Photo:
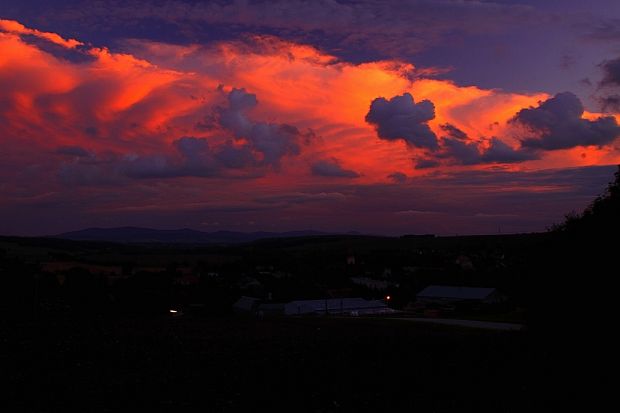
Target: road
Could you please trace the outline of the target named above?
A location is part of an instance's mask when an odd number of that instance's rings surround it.
[[[525,327],[520,324],[480,321],[474,320],[452,319],[430,318],[392,318],[394,319],[428,323],[440,324],[474,328],[508,331],[517,331],[521,330]]]

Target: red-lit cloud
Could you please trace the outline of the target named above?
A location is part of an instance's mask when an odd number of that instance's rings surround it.
[[[20,23],[12,20],[0,19],[0,31],[7,33],[22,35],[30,35],[41,38],[60,46],[70,49],[77,48],[75,47],[79,46],[84,44],[74,39],[66,39],[55,33],[43,32],[35,29],[31,29],[26,27]]]
[[[6,196],[0,204],[7,206],[72,199],[73,207],[85,214],[102,214],[103,209],[119,211],[188,210],[217,207],[228,211],[261,210],[269,203],[255,201],[291,194],[314,202],[341,202],[355,198],[356,189],[331,190],[330,185],[406,185],[410,179],[432,173],[451,174],[488,168],[490,164],[514,171],[572,167],[620,162],[611,137],[593,147],[556,146],[552,153],[524,139],[523,132],[511,119],[524,108],[534,107],[551,96],[545,93],[529,95],[482,89],[426,77],[432,70],[421,70],[408,63],[390,60],[352,65],[311,47],[262,36],[207,46],[183,46],[134,40],[125,42],[122,53],[26,27],[15,21],[0,20],[0,137],[5,148],[0,158],[5,178],[0,184]],[[40,40],[74,52],[71,57],[40,45]],[[337,197],[316,196],[320,194],[341,194]],[[301,204],[284,202],[282,208]]]

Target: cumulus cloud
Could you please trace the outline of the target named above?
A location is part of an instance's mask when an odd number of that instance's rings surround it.
[[[215,157],[224,167],[234,169],[242,169],[248,167],[259,166],[250,146],[245,144],[243,145],[236,145],[232,142],[229,141],[220,146],[214,155]]]
[[[176,162],[171,158],[165,155],[159,154],[145,156],[131,155],[119,156],[111,166],[108,172],[109,175],[117,174],[119,179],[126,177],[138,179],[163,178],[169,178],[194,175],[199,176],[208,176],[206,167],[199,165],[194,165]]]
[[[600,65],[603,70],[603,78],[600,83],[603,86],[620,86],[620,57],[615,59],[605,61]]]
[[[392,180],[395,183],[403,183],[407,181],[407,175],[401,172],[395,172],[393,173],[388,175],[388,178]]]
[[[452,138],[461,140],[465,140],[468,138],[467,134],[455,126],[449,123],[444,123],[446,124],[441,124],[440,127],[443,131],[447,133],[448,136]]]
[[[313,175],[317,176],[328,177],[351,178],[358,178],[360,174],[352,170],[346,169],[342,167],[337,159],[333,158],[331,159],[318,161],[312,164],[311,168]]]
[[[432,150],[437,149],[437,138],[427,123],[435,117],[435,109],[432,101],[426,100],[416,103],[410,93],[404,93],[403,95],[395,96],[388,100],[382,97],[374,99],[365,118],[366,122],[375,126],[379,138],[387,140],[403,140],[410,146]]]
[[[0,154],[0,183],[4,208],[2,226],[19,219],[38,232],[42,214],[51,217],[53,208],[40,207],[42,200],[59,199],[53,206],[63,213],[106,221],[114,211],[129,211],[145,223],[182,222],[178,212],[191,205],[204,223],[204,204],[225,205],[221,215],[212,219],[230,226],[238,219],[229,205],[247,209],[248,220],[294,226],[321,210],[308,203],[287,203],[289,211],[266,208],[263,216],[255,217],[256,198],[297,192],[301,181],[307,193],[351,194],[338,205],[350,205],[351,226],[384,216],[386,201],[404,203],[393,210],[433,210],[434,205],[411,205],[411,185],[427,185],[413,198],[434,201],[444,193],[460,207],[469,193],[468,178],[437,190],[435,183],[416,178],[406,146],[372,138],[372,126],[364,121],[371,101],[380,96],[393,97],[407,92],[438,104],[432,126],[449,123],[454,129],[444,128],[445,137],[473,143],[454,130],[456,124],[473,137],[494,121],[503,126],[509,116],[545,97],[458,86],[448,81],[407,77],[409,66],[392,62],[353,64],[339,61],[315,48],[280,41],[275,47],[240,47],[227,41],[212,47],[151,44],[139,54],[120,54],[112,50],[77,47],[74,53],[85,53],[93,58],[80,63],[59,57],[54,50],[41,50],[41,41],[32,42],[31,35],[0,34],[0,136],[7,142]],[[364,170],[358,179],[308,177],[313,162],[334,157],[341,161],[339,169]],[[437,147],[419,150],[429,163],[451,165],[458,162],[453,158],[441,158],[442,139],[438,139]],[[547,160],[531,167],[568,167],[582,160],[540,152]],[[491,140],[478,145],[480,155],[496,161]],[[409,175],[402,185],[388,185],[386,177],[396,171]],[[323,138],[308,149],[303,146],[311,126]],[[595,163],[615,163],[618,156],[607,147]],[[214,177],[213,181],[199,185],[196,180],[176,177]],[[284,173],[270,174],[279,158]],[[173,222],[148,211],[165,210]],[[501,125],[492,129],[495,136],[505,136]],[[153,60],[158,50],[170,59]],[[209,112],[211,116],[199,129],[196,125]],[[460,175],[478,168],[455,168]],[[492,196],[498,184],[500,178],[488,189]],[[68,189],[62,182],[85,186]],[[20,205],[33,205],[28,215]],[[232,85],[247,88],[230,93]],[[374,201],[358,194],[378,195]],[[402,222],[390,220],[398,231]],[[386,192],[394,193],[389,198],[378,196]],[[317,195],[314,199],[339,195]],[[260,181],[239,178],[260,177]],[[440,136],[442,128],[432,129]],[[296,158],[296,147],[303,152]]]
[[[176,154],[169,154],[159,153],[146,155],[109,153],[97,154],[82,151],[80,147],[66,147],[57,153],[67,155],[78,156],[71,162],[63,164],[59,172],[59,178],[63,183],[71,185],[87,185],[117,183],[126,178],[141,179],[192,177],[221,177],[254,178],[262,175],[261,170],[252,170],[258,164],[247,144],[236,146],[231,142],[212,148],[207,138],[183,137],[172,142],[172,147],[176,150]]]
[[[473,142],[465,142],[461,140],[452,138],[444,138],[442,141],[442,152],[439,156],[443,158],[452,158],[456,163],[466,165],[473,165],[481,163],[481,155],[477,143]]]
[[[262,158],[257,162],[274,167],[278,167],[281,159],[288,155],[299,155],[301,150],[300,145],[303,138],[301,132],[294,126],[287,124],[280,124],[260,122],[255,122],[249,118],[248,112],[259,104],[255,94],[248,93],[245,89],[233,89],[228,96],[228,107],[219,109],[219,119],[221,126],[231,131],[237,139],[243,139],[247,140],[252,149],[260,154]],[[232,155],[233,151],[228,151],[228,155]],[[242,154],[247,155],[247,150]]]
[[[421,169],[435,167],[440,165],[440,160],[447,160],[448,164],[453,164],[470,166],[483,164],[506,163],[517,163],[529,160],[538,159],[538,157],[533,151],[526,148],[514,148],[509,145],[497,137],[475,141],[469,138],[467,134],[457,127],[451,124],[445,124],[440,126],[448,135],[441,138],[439,150],[427,153],[426,157],[416,160],[415,169]]]
[[[82,147],[73,145],[67,146],[61,146],[56,149],[56,153],[62,155],[77,157],[90,157],[91,153]]]
[[[602,112],[611,112],[616,113],[620,112],[620,94],[613,94],[599,98],[602,108]]]
[[[583,119],[584,108],[578,97],[570,92],[559,93],[536,106],[520,110],[511,121],[522,126],[535,135],[522,140],[522,146],[530,148],[548,150],[564,149],[579,146],[587,146],[592,145],[601,146],[609,144],[620,135],[620,127],[614,117],[600,117],[595,120]]]
[[[177,169],[177,175],[182,176],[211,176],[219,169],[216,163],[214,153],[206,138],[187,137],[183,137],[173,142],[174,145],[181,156],[181,162]]]
[[[169,156],[160,154],[143,156],[125,156],[121,161],[122,165],[121,170],[126,176],[134,178],[155,178],[194,177],[219,177],[223,176],[252,178],[262,175],[264,171],[252,169],[259,165],[248,145],[236,145],[230,142],[212,148],[207,138],[183,137],[174,141],[172,145],[177,151],[177,156]]]
[[[620,86],[620,58],[608,60],[601,63],[600,66],[603,71],[603,77],[599,84],[599,90],[601,93],[598,98],[603,112],[610,112],[615,113],[620,112],[620,94],[617,93]]]
[[[436,167],[440,165],[440,163],[438,160],[429,158],[419,158],[421,159],[416,159],[414,162],[414,168],[417,169],[425,169],[432,168]]]
[[[59,57],[55,50],[41,50],[41,42],[24,41],[21,34],[0,36],[0,86],[4,98],[0,103],[0,136],[11,136],[25,144],[44,148],[48,154],[63,145],[85,147],[98,161],[104,151],[116,153],[115,162],[89,164],[90,169],[122,178],[194,176],[215,177],[262,176],[285,167],[287,176],[300,176],[309,172],[304,166],[317,159],[316,152],[325,158],[336,157],[345,165],[354,165],[359,156],[365,158],[365,173],[357,182],[383,181],[394,169],[407,173],[412,164],[400,145],[385,145],[368,138],[369,125],[364,121],[370,102],[378,96],[395,96],[407,91],[443,101],[434,120],[456,125],[464,116],[474,128],[491,116],[484,108],[506,111],[506,107],[524,107],[536,98],[513,95],[497,96],[492,105],[486,100],[470,110],[471,102],[496,93],[471,87],[464,89],[447,81],[416,79],[412,84],[408,74],[412,66],[396,62],[344,63],[312,47],[270,38],[253,38],[252,48],[235,42],[223,42],[216,47],[175,45],[142,41],[139,54],[121,54],[105,48],[77,47],[75,53],[87,55],[92,59],[80,62]],[[209,144],[199,163],[185,158],[171,142],[184,136],[207,139]],[[55,156],[48,161],[70,169],[86,168],[87,157],[77,160]],[[354,100],[349,96],[352,84],[358,92]],[[321,139],[317,139],[310,128],[320,131]],[[305,157],[303,162],[291,162],[296,156]]]
[[[443,139],[443,144],[444,154],[452,158],[455,163],[466,165],[488,164],[499,163],[507,164],[508,163],[517,163],[529,160],[539,159],[537,155],[531,151],[524,148],[516,149],[512,147],[496,137],[492,137],[486,143],[486,148],[483,148],[482,143],[476,142],[465,143],[459,140],[448,138]]]
[[[525,149],[515,149],[496,137],[490,139],[488,148],[481,154],[481,163],[516,163],[531,160],[538,159],[538,155]]]
[[[278,168],[283,157],[299,155],[301,142],[312,132],[302,134],[296,127],[286,124],[267,123],[252,120],[247,113],[259,104],[255,94],[248,93],[243,89],[233,88],[227,96],[228,106],[216,108],[217,121],[210,123],[209,128],[230,132],[234,138],[218,145],[212,145],[209,138],[188,136],[182,137],[171,142],[175,152],[170,155],[169,151],[145,155],[129,154],[110,154],[105,161],[96,155],[92,154],[77,146],[60,147],[56,153],[83,158],[63,165],[59,174],[61,181],[67,184],[75,185],[117,182],[125,178],[141,179],[191,177],[223,177],[252,178],[264,175],[266,168]],[[359,176],[352,171],[340,169],[337,163],[326,165],[319,165],[318,169],[324,175],[350,177]]]

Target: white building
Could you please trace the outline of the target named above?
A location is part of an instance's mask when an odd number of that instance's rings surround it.
[[[430,285],[416,295],[417,302],[422,303],[447,304],[462,303],[496,304],[505,300],[505,297],[494,288],[463,287],[455,286],[446,286]]]
[[[385,302],[380,300],[367,300],[360,298],[336,298],[334,299],[306,300],[299,300],[290,302],[285,304],[284,311],[286,315],[309,315],[314,314],[319,315],[332,314],[355,315],[378,314],[388,314],[396,311],[389,308]]]

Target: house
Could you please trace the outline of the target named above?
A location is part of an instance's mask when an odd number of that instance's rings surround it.
[[[262,284],[256,279],[252,277],[247,277],[247,276],[237,281],[236,286],[241,289],[245,290],[257,288],[262,286]]]
[[[139,267],[134,267],[132,270],[132,274],[134,275],[138,273],[162,273],[166,271],[166,268],[162,266],[137,266]]]
[[[455,305],[453,304],[496,304],[505,301],[505,297],[494,288],[465,287],[455,286],[447,286],[431,285],[422,290],[416,295],[417,303],[424,304]]]
[[[185,274],[181,276],[174,279],[173,282],[175,285],[186,286],[194,286],[199,284],[201,279],[197,276],[193,274]]]
[[[267,316],[272,316],[283,315],[285,312],[285,303],[262,303],[258,305],[257,311],[257,315],[261,318]]]
[[[112,275],[121,276],[123,272],[122,267],[117,265],[104,265],[92,264],[74,261],[61,262],[59,261],[53,261],[49,262],[45,262],[41,263],[41,270],[46,272],[55,273],[65,273],[76,268],[82,269],[91,273],[91,274],[106,275]]]
[[[462,254],[460,255],[459,255],[455,261],[456,264],[462,269],[467,271],[471,271],[474,270],[474,266],[472,260],[466,255]]]
[[[323,315],[330,314],[351,315],[386,314],[395,312],[395,310],[389,308],[384,301],[376,300],[366,300],[362,298],[341,298],[335,299],[306,300],[298,300],[287,303],[284,307],[284,313],[287,315]]]
[[[263,275],[271,275],[274,270],[274,266],[272,265],[258,265],[255,267],[258,274]]]
[[[240,314],[254,314],[259,306],[261,300],[257,298],[245,296],[241,296],[233,305],[233,311]]]
[[[346,287],[344,288],[336,288],[327,290],[326,292],[330,299],[331,298],[344,298],[349,297],[354,294],[354,292],[353,288]]]
[[[387,281],[383,280],[377,280],[367,277],[351,277],[350,279],[353,284],[363,286],[369,289],[378,291],[385,290],[392,284]]]

